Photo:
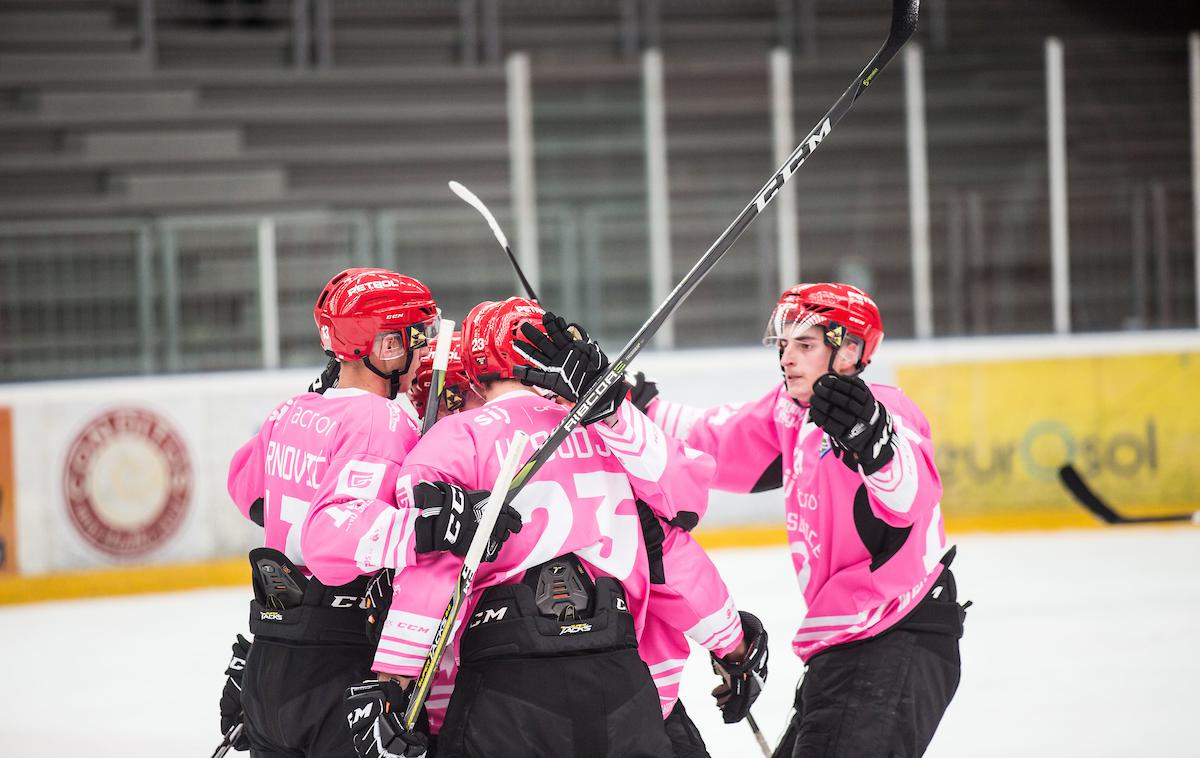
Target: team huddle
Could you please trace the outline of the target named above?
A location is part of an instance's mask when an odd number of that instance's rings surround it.
[[[221,700],[221,730],[234,747],[257,757],[522,756],[709,756],[703,740],[679,699],[679,682],[693,642],[709,650],[717,680],[713,694],[727,724],[745,719],[767,678],[767,634],[757,616],[737,607],[715,565],[689,532],[704,519],[710,489],[745,493],[782,489],[789,545],[801,591],[779,596],[806,609],[792,649],[806,664],[791,720],[774,756],[906,756],[923,754],[957,686],[964,607],[958,603],[939,507],[941,492],[927,420],[902,391],[859,379],[884,335],[879,311],[865,292],[843,284],[802,284],[785,291],[770,318],[763,342],[776,349],[784,382],[759,399],[702,410],[671,402],[640,374],[606,392],[498,516],[480,565],[415,724],[403,718],[508,448],[521,432],[540,445],[610,368],[608,357],[584,329],[524,298],[482,302],[470,310],[457,333],[437,333],[441,315],[431,291],[415,279],[387,270],[357,268],[338,273],[319,294],[313,316],[330,365],[312,388],[281,403],[231,461],[227,488],[241,512],[263,528],[263,547],[252,550],[251,644],[239,634]],[[444,383],[434,380],[432,350],[437,341],[450,341]],[[405,392],[420,415],[437,414],[427,433],[396,398]]]

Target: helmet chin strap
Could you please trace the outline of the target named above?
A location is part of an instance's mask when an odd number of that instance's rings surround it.
[[[388,399],[393,400],[399,395],[401,377],[408,371],[414,356],[414,351],[410,350],[406,350],[406,361],[402,368],[386,373],[375,366],[371,361],[369,355],[362,359],[367,368],[375,374],[389,382],[389,388]]]

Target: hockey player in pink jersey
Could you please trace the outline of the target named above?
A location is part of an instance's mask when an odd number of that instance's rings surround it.
[[[313,312],[323,348],[340,362],[337,388],[294,396],[273,410],[258,434],[236,452],[229,470],[228,492],[244,515],[264,526],[264,547],[250,552],[255,592],[249,627],[255,636],[240,681],[245,737],[254,756],[295,755],[345,758],[354,754],[341,705],[345,687],[369,674],[374,645],[367,635],[367,611],[360,606],[372,567],[331,577],[311,575],[321,557],[320,543],[312,553],[301,535],[307,513],[322,494],[342,507],[342,523],[373,517],[383,508],[396,514],[395,485],[399,465],[418,439],[416,424],[392,399],[409,386],[437,325],[438,311],[430,291],[415,279],[382,269],[349,269],[332,278],[320,294]],[[239,715],[223,698],[223,731],[233,725]]]
[[[637,636],[646,614],[651,579],[635,500],[641,499],[670,514],[675,503],[703,498],[707,477],[685,469],[713,465],[706,455],[684,454],[642,415],[612,394],[586,422],[606,418],[611,422],[577,429],[514,501],[525,527],[510,539],[494,562],[480,567],[452,651],[460,666],[438,742],[438,755],[569,755],[657,756],[670,754],[653,681],[637,653]],[[568,410],[512,379],[521,357],[513,348],[522,324],[538,324],[544,312],[535,302],[513,297],[507,301],[477,305],[463,325],[464,357],[472,382],[488,401],[482,408],[441,420],[407,459],[401,478],[415,485],[413,499],[424,510],[456,499],[469,505],[486,496],[510,437],[519,429],[540,443]],[[396,577],[398,586],[442,587],[423,596],[401,592],[393,599],[376,657],[374,670],[406,680],[418,674],[460,566],[454,559],[419,558]],[[395,719],[376,718],[351,728],[376,740],[363,755],[399,753],[408,739]],[[406,697],[397,684],[383,693],[365,683],[368,689],[349,693],[350,714],[381,712],[375,705],[385,696],[393,712],[402,712]],[[721,654],[733,656],[745,646],[731,607],[709,635]],[[595,378],[597,367],[574,367],[564,372],[578,382]]]
[[[788,539],[806,610],[792,648],[808,664],[796,695],[794,715],[775,758],[822,756],[917,756],[923,753],[956,689],[960,673],[959,646],[966,609],[957,603],[955,582],[948,566],[955,550],[946,548],[940,507],[941,483],[935,466],[928,423],[918,407],[897,388],[863,382],[858,376],[870,361],[884,334],[876,304],[861,290],[844,284],[801,284],[783,293],[772,315],[763,340],[777,350],[784,384],[756,401],[699,411],[658,399],[650,405],[650,414],[666,431],[717,458],[714,487],[743,493],[783,486]]]

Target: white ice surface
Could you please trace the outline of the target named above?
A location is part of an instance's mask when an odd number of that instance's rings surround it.
[[[934,757],[1200,756],[1195,720],[1200,717],[1200,528],[1179,527],[961,537],[956,565],[961,597],[974,599],[962,645],[963,682],[927,755]],[[245,591],[225,589],[134,597],[12,606],[0,610],[0,755],[11,758],[57,755],[207,758],[219,740],[216,706],[232,636],[245,628]],[[784,548],[717,551],[713,554],[740,605],[761,615],[771,635],[771,680],[753,712],[772,743],[784,726],[800,667],[788,644],[798,620],[794,579]],[[746,724],[722,725],[706,694],[715,681],[702,654],[695,653],[683,682],[684,700],[703,733],[714,758],[755,756],[759,753]]]

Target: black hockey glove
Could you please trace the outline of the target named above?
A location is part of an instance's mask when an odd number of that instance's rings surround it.
[[[486,490],[469,491],[459,486],[443,482],[420,482],[414,489],[415,506],[422,510],[415,526],[415,552],[449,551],[461,557],[465,556],[478,526],[480,514],[490,495]],[[498,515],[488,548],[484,554],[483,561],[494,560],[499,548],[511,533],[519,532],[523,526],[520,515],[512,506],[504,505]]]
[[[359,758],[415,758],[425,755],[429,737],[418,732],[405,730],[403,723],[403,716],[416,681],[404,688],[395,680],[382,681],[367,680],[347,689],[345,699],[347,718],[355,752]]]
[[[340,363],[336,358],[331,356],[325,367],[322,371],[310,384],[307,391],[323,394],[329,389],[335,386],[338,380],[340,373]]]
[[[634,382],[629,392],[629,400],[641,413],[646,413],[649,403],[660,394],[656,382],[647,378],[642,371],[634,373]]]
[[[851,470],[856,471],[861,467],[863,475],[873,475],[891,461],[895,451],[892,444],[893,426],[886,409],[876,400],[868,387],[860,378],[827,373],[814,383],[810,409],[810,419],[830,436],[834,450]]]
[[[225,672],[227,679],[221,695],[219,704],[221,733],[226,736],[235,725],[243,723],[242,690],[242,681],[246,660],[251,644],[239,633],[232,647],[232,656]],[[235,750],[244,751],[249,749],[249,743],[243,728],[231,744]]]
[[[745,718],[765,683],[768,673],[767,665],[768,659],[767,634],[760,620],[752,614],[741,610],[739,614],[747,649],[744,658],[737,664],[712,655],[713,670],[724,680],[712,693],[722,714],[725,723],[735,723]]]
[[[562,318],[547,311],[543,317],[544,334],[531,324],[522,324],[521,331],[526,341],[514,340],[513,346],[531,365],[514,367],[514,376],[527,385],[546,389],[570,402],[577,402],[608,370],[610,362],[597,343],[590,338],[586,330],[576,324],[569,324]],[[614,383],[581,421],[582,426],[606,419],[615,412],[630,388],[627,382],[621,380]]]
[[[393,594],[393,569],[380,569],[368,583],[363,601],[364,607],[368,610],[367,625],[368,638],[373,644],[377,645],[381,635],[387,611],[390,606]]]

